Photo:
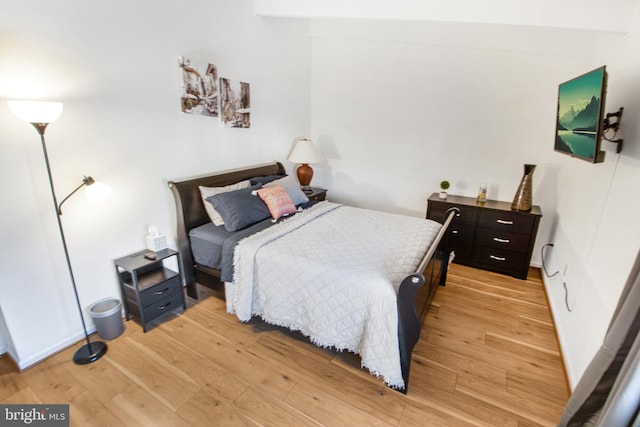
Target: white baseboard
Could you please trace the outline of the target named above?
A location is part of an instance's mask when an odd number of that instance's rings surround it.
[[[551,299],[548,297],[549,293],[549,285],[547,276],[543,272],[542,276],[543,284],[545,288],[545,292],[547,295],[547,299],[551,313],[553,321],[554,328],[558,342],[561,355],[561,361],[563,365],[565,372],[566,378],[569,384],[569,387],[573,390],[576,384],[576,380],[573,378],[571,369],[567,364],[567,359],[565,350],[566,346],[566,338],[562,330],[559,330],[556,325],[557,325],[556,319],[557,317],[555,307],[552,303]]]
[[[29,356],[20,359],[14,358],[20,370],[22,370],[32,366],[57,353],[86,339],[83,331],[79,331],[78,333],[58,343]],[[87,329],[88,334],[90,335],[96,331],[95,325]]]

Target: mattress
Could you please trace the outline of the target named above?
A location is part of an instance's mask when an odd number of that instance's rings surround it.
[[[299,331],[319,346],[351,351],[361,355],[361,363],[375,375],[383,377],[388,386],[401,389],[405,387],[402,372],[398,336],[397,292],[401,281],[416,270],[442,226],[431,220],[322,202],[314,207],[278,225],[264,230],[240,241],[235,248],[233,282],[226,284],[228,313],[236,313],[239,320],[248,321],[253,316],[259,316],[267,322]]]
[[[224,226],[217,226],[210,222],[190,230],[189,234],[194,261],[198,264],[206,266],[211,268],[220,269],[224,241],[235,233],[226,230]]]
[[[266,219],[244,229],[237,231],[229,231],[223,226],[217,226],[210,222],[189,230],[189,237],[191,248],[195,263],[208,267],[221,270],[223,280],[230,281],[233,273],[232,267],[233,253],[235,246],[240,240],[266,228],[275,223],[270,219]],[[317,203],[317,201],[309,201],[309,202],[298,206],[303,209],[307,209]],[[280,219],[278,222],[286,220],[286,217]]]

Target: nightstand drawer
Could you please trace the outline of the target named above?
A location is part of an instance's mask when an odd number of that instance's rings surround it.
[[[507,231],[488,228],[482,228],[478,230],[476,241],[478,245],[525,253],[528,252],[530,236],[526,234],[514,233]]]
[[[141,313],[138,307],[138,305],[134,293],[133,299],[129,298],[129,295],[127,295],[126,302],[128,311],[128,315],[136,318],[140,318],[141,317]]]
[[[530,234],[536,218],[534,216],[530,215],[504,211],[492,210],[486,209],[488,210],[481,210],[479,214],[479,221],[478,223],[480,227],[487,227],[498,230],[502,230],[510,232],[526,234]]]
[[[182,297],[179,293],[175,293],[168,296],[163,299],[157,301],[153,304],[148,306],[143,309],[144,313],[144,317],[147,322],[151,321],[156,318],[164,314],[172,311],[177,308],[181,308],[183,304]]]
[[[305,190],[305,195],[307,196],[310,201],[318,201],[318,202],[326,200],[327,192],[329,190],[317,187],[307,187],[309,188]]]
[[[140,293],[142,305],[144,307],[146,307],[157,302],[158,301],[164,299],[168,296],[181,291],[180,276],[176,276],[151,288],[145,290]]]

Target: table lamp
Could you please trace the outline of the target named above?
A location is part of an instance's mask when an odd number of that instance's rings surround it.
[[[300,165],[297,169],[297,176],[300,184],[307,192],[313,175],[313,169],[308,165],[311,163],[316,163],[322,160],[322,158],[315,148],[312,141],[307,138],[303,138],[296,141],[296,143],[288,158],[288,160],[294,163],[299,163]]]

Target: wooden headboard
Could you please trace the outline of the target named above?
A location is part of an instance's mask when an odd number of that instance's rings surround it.
[[[168,184],[173,194],[176,208],[176,238],[181,260],[181,267],[183,272],[188,295],[193,298],[197,298],[195,278],[197,272],[220,277],[220,271],[195,264],[191,250],[188,231],[210,221],[203,204],[198,186],[215,187],[225,186],[254,177],[269,175],[282,175],[286,173],[282,164],[277,162],[218,172],[208,175],[187,178],[179,181],[169,181]]]

